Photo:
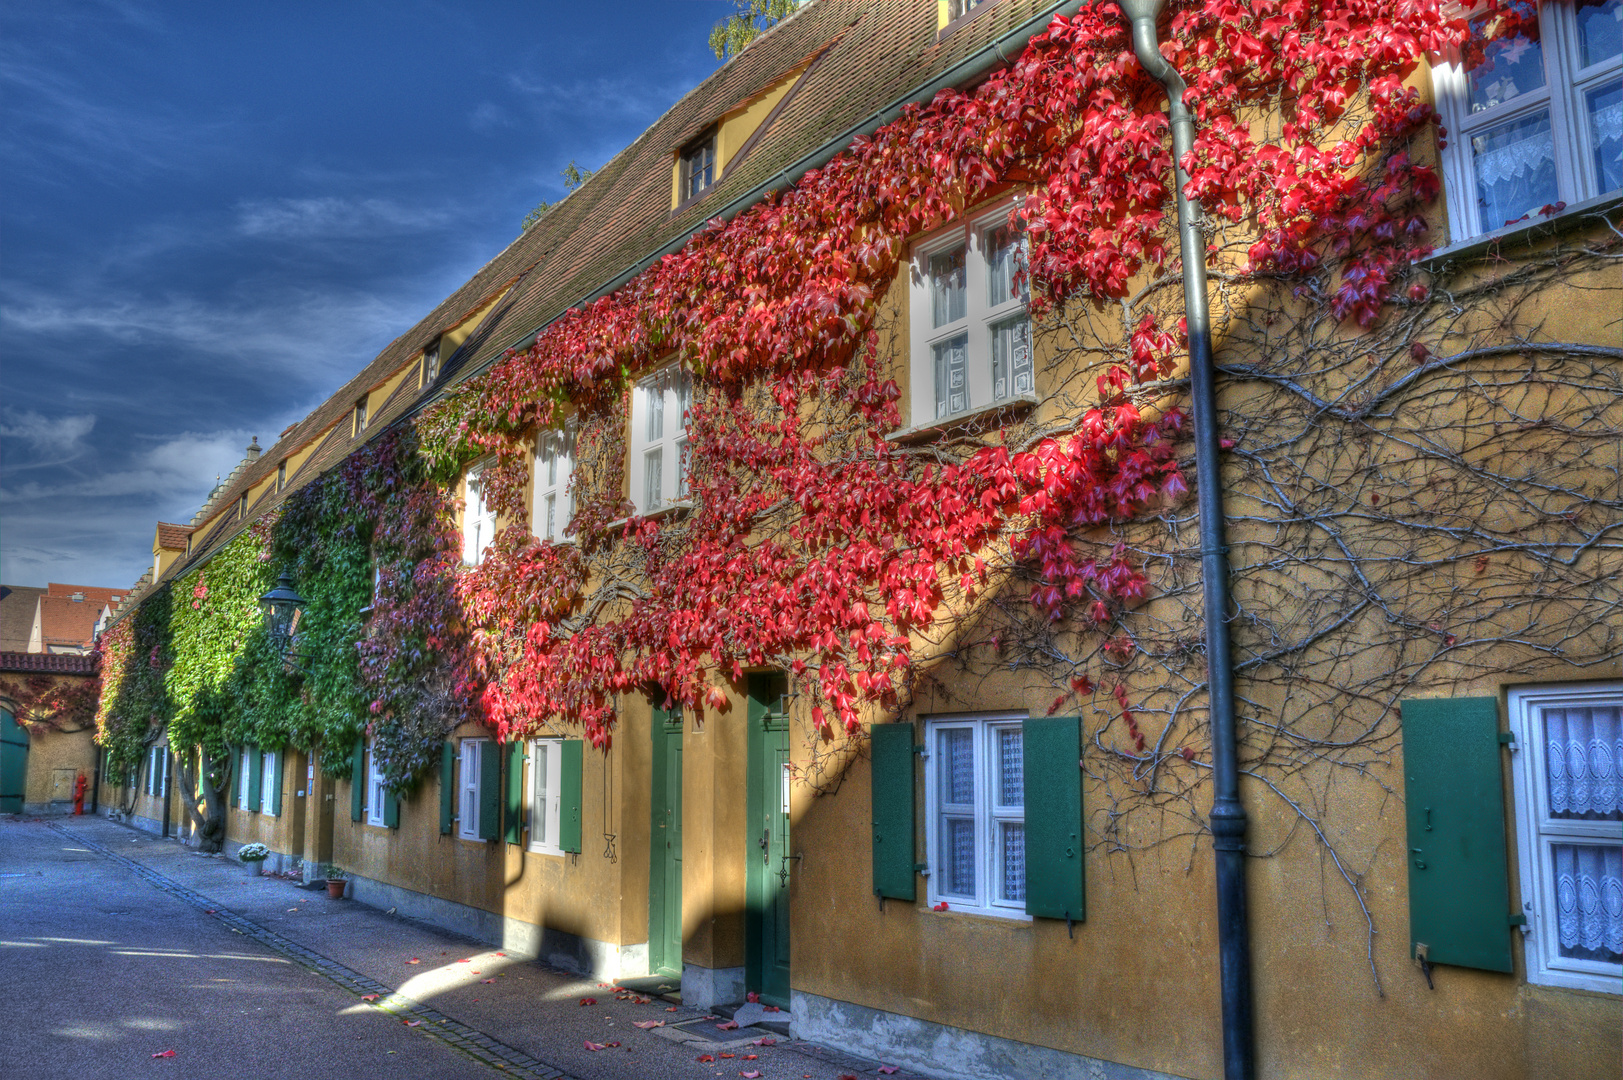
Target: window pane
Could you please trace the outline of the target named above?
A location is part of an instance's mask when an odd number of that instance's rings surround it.
[[[659,378],[650,383],[643,391],[647,409],[646,438],[644,442],[654,442],[663,438],[664,402],[664,378]]]
[[[1623,0],[1577,0],[1576,14],[1580,44],[1581,66],[1587,67],[1623,54]]]
[[[1524,1],[1506,5],[1507,15],[1472,21],[1471,28],[1474,41],[1482,43],[1482,59],[1468,70],[1468,92],[1472,112],[1482,111],[1543,87],[1545,78],[1537,12],[1534,3]]]
[[[1006,823],[999,825],[1001,878],[1000,899],[1008,901],[1025,901],[1026,883],[1023,823]]]
[[[1023,806],[1023,746],[1021,730],[1004,728],[997,731],[999,782],[999,804],[1003,806]]]
[[[1618,963],[1623,961],[1623,847],[1612,845],[1555,843],[1551,848],[1557,907],[1556,914],[1560,955],[1564,957]]]
[[[1599,193],[1605,193],[1623,187],[1623,86],[1613,82],[1609,87],[1599,88],[1587,94],[1585,100],[1591,131]],[[1623,0],[1619,0],[1617,6],[1623,12]]]
[[[966,248],[962,246],[931,256],[929,260],[929,268],[932,303],[933,327],[940,327],[966,317]]]
[[[974,898],[976,894],[976,861],[974,820],[969,818],[947,818],[943,820],[942,841],[942,876],[941,891],[947,895]]]
[[[548,793],[547,783],[548,777],[548,756],[550,744],[543,742],[537,742],[534,747],[534,755],[531,767],[535,780],[535,799],[531,815],[530,830],[532,843],[544,845],[549,842],[546,809]]]
[[[1017,299],[1025,302],[1029,297],[1025,281],[1021,281],[1016,292],[1015,274],[1020,267],[1019,253],[1021,248],[1020,235],[1005,225],[987,232],[984,241],[988,266],[988,305],[995,307]]]
[[[941,798],[944,803],[963,806],[974,804],[974,792],[973,733],[970,729],[955,728],[941,731],[939,739],[941,762],[940,774],[942,779]]]
[[[1623,820],[1623,793],[1620,789],[1620,768],[1623,764],[1623,707],[1542,708],[1547,786],[1549,794],[1549,815],[1556,819]]]
[[[686,431],[688,426],[687,415],[692,403],[692,393],[691,374],[684,370],[676,372],[674,378],[677,413],[677,431]]]
[[[651,511],[662,504],[662,449],[656,448],[645,454],[645,477],[643,511]]]
[[[678,447],[676,498],[680,499],[687,497],[688,490],[689,443],[684,439],[679,442]]]
[[[545,497],[544,504],[544,530],[543,537],[549,539],[556,538],[556,495],[550,494]]]
[[[546,485],[550,487],[556,485],[557,479],[557,456],[552,436],[544,436],[542,442],[542,459],[544,466],[544,473]]]
[[[1472,137],[1471,144],[1475,160],[1478,202],[1483,230],[1492,230],[1501,227],[1558,200],[1549,110],[1541,110],[1528,117],[1492,127]]]
[[[963,412],[968,410],[967,385],[967,334],[962,334],[934,346],[936,416],[940,417]]]
[[[1034,391],[1034,383],[1029,319],[1022,315],[992,327],[994,399],[1003,400]]]

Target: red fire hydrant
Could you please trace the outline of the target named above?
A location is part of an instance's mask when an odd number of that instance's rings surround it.
[[[79,772],[76,777],[74,793],[74,814],[78,816],[84,814],[84,801],[87,784],[86,778],[83,772]]]

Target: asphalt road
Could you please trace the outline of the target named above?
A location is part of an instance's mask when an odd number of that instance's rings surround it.
[[[120,865],[39,824],[0,823],[0,990],[7,1005],[0,1026],[0,1075],[13,1080],[161,1077],[165,1078],[304,1077],[436,1077],[490,1080],[495,1071],[405,1027],[395,1018],[358,1003],[355,996],[147,883]]]
[[[203,1080],[287,1077],[500,1077],[500,1055],[547,1076],[559,1071],[582,1080],[722,1080],[759,1073],[769,1080],[832,1080],[879,1075],[879,1063],[780,1037],[742,1045],[694,1045],[650,1028],[684,1024],[711,1040],[730,1040],[703,1013],[632,995],[364,905],[298,889],[287,879],[248,876],[235,861],[200,857],[177,844],[94,817],[58,819],[71,836],[42,821],[0,817],[0,989],[8,1006],[0,1023],[0,1079],[161,1077]],[[436,1015],[414,1029],[389,998],[392,991]],[[361,994],[370,987],[385,999],[369,1005]]]

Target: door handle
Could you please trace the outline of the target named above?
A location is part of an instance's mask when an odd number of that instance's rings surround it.
[[[759,842],[763,855],[763,865],[769,865],[770,829],[764,830]]]

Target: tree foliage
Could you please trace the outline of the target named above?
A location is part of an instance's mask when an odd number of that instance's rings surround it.
[[[767,30],[794,12],[798,5],[797,0],[734,0],[736,12],[714,24],[709,36],[709,45],[718,60],[727,60],[736,55]]]
[[[584,184],[593,174],[593,170],[581,170],[576,163],[573,159],[560,173],[567,193],[571,193]],[[526,232],[559,203],[542,201],[527,214],[521,224],[521,234]]]

